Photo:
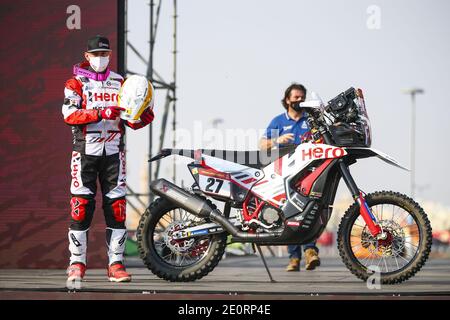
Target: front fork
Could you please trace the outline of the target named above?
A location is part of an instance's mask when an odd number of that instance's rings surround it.
[[[360,214],[365,222],[368,228],[372,235],[376,238],[380,237],[382,234],[382,230],[375,217],[371,211],[364,198],[361,191],[360,191],[351,175],[349,170],[343,159],[338,159],[339,167],[344,181],[352,194],[354,200],[358,203],[360,210]]]

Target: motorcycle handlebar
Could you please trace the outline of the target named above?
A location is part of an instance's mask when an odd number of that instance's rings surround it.
[[[325,120],[323,115],[323,111],[319,109],[313,108],[311,108],[308,112],[308,123],[311,129],[315,129],[320,132],[320,133],[323,137],[325,143],[331,145],[333,145],[333,140],[330,133],[328,125]]]

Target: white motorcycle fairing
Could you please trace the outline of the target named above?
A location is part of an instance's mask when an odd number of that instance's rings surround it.
[[[240,159],[226,156],[226,152],[219,157],[211,156],[199,150],[185,150],[181,152],[169,149],[154,157],[151,161],[157,160],[170,154],[175,154],[192,158],[196,158],[193,153],[197,153],[197,160],[202,165],[191,168],[191,173],[195,176],[198,186],[203,193],[224,198],[232,198],[238,201],[244,200],[249,191],[275,207],[281,207],[289,196],[286,185],[295,175],[316,160],[328,160],[321,170],[325,169],[332,159],[344,157],[347,153],[344,148],[324,144],[304,143],[299,145],[289,153],[279,157],[272,162],[258,168],[251,167],[247,165],[237,163]],[[234,151],[228,151],[229,155],[234,155]],[[318,170],[317,175],[322,171]]]
[[[387,154],[373,148],[353,147],[345,147],[344,149],[351,155],[356,155],[358,159],[359,158],[362,158],[371,157],[375,156],[389,164],[407,171],[410,171],[410,169],[401,165],[397,160]]]

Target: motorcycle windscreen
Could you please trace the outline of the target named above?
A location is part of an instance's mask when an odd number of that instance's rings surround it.
[[[370,147],[371,145],[371,126],[365,103],[364,97],[363,93],[361,89],[357,89],[356,92],[357,92],[356,99],[354,100],[357,108],[359,117],[358,121],[364,131],[365,141],[365,146]]]

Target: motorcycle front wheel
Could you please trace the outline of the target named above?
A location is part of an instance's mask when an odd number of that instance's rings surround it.
[[[179,240],[173,238],[171,234],[184,228],[202,224],[208,222],[193,215],[183,209],[178,207],[166,199],[158,198],[151,204],[141,217],[137,231],[138,248],[140,256],[147,268],[160,278],[174,282],[185,282],[197,280],[205,276],[214,269],[222,258],[226,246],[227,234],[223,233]],[[209,200],[208,202],[211,207],[215,207]]]
[[[428,258],[432,243],[432,232],[430,223],[424,210],[412,199],[402,194],[389,191],[383,191],[366,195],[366,202],[386,235],[385,239],[376,239],[372,236],[359,211],[359,205],[356,203],[349,207],[342,219],[338,231],[338,247],[340,255],[344,263],[351,272],[359,278],[365,281],[377,272],[381,284],[393,284],[403,282],[416,274],[423,266]]]

